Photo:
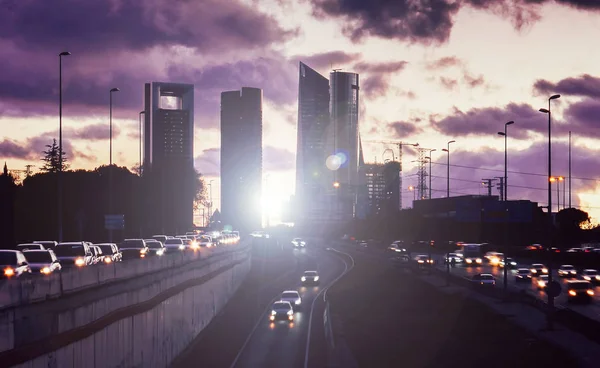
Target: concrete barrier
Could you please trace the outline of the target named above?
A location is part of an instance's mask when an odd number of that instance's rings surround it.
[[[0,337],[3,347],[13,345],[12,349],[0,353],[1,366],[37,367],[163,367],[169,364],[198,334],[222,308],[240,285],[250,268],[251,261],[248,247],[216,258],[200,260],[201,267],[191,267],[138,290],[118,294],[108,298],[103,298],[75,309],[58,311],[49,319],[50,312],[36,318],[30,314],[27,319],[20,319],[14,308],[11,314],[0,314]],[[35,332],[40,329],[52,332],[39,339],[26,338],[25,332],[40,336]]]

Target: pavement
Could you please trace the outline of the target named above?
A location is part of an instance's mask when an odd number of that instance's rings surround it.
[[[327,365],[327,346],[324,341],[323,312],[326,305],[322,297],[328,285],[348,269],[348,263],[335,252],[327,250],[320,244],[311,243],[306,249],[293,249],[289,240],[257,239],[253,251],[253,261],[252,268],[247,279],[219,315],[200,334],[186,350],[172,363],[172,367],[204,366],[213,368],[226,367],[318,367]],[[302,298],[302,305],[295,314],[294,323],[285,322],[270,323],[267,316],[271,305],[284,290],[297,290]],[[318,270],[320,278],[320,285],[308,287],[301,286],[300,278],[305,270]]]
[[[343,330],[342,336],[337,336],[338,343],[342,339],[346,342],[360,367],[442,367],[446,366],[479,367],[563,366],[575,368],[578,364],[569,353],[512,321],[517,310],[492,309],[471,298],[468,293],[441,291],[441,286],[410,272],[392,267],[375,254],[338,247],[352,255],[356,263],[354,269],[333,286],[328,293],[334,328]],[[436,282],[445,284],[445,280],[437,278]]]

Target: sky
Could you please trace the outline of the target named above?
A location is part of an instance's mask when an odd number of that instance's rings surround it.
[[[216,209],[219,205],[219,98],[222,91],[239,89],[244,86],[264,89],[263,124],[264,187],[269,196],[265,203],[273,223],[280,219],[281,205],[294,193],[298,78],[298,61],[304,62],[327,77],[332,67],[361,74],[360,129],[367,162],[382,162],[387,145],[377,141],[404,141],[432,149],[432,197],[446,196],[446,143],[451,139],[450,195],[485,194],[481,179],[504,175],[504,139],[497,134],[508,120],[516,123],[508,127],[508,199],[527,199],[547,205],[547,116],[537,110],[548,105],[548,96],[557,93],[563,97],[552,102],[552,174],[568,176],[568,131],[572,131],[572,204],[600,219],[599,163],[600,65],[596,44],[600,36],[600,2],[585,0],[220,0],[171,1],[167,0],[0,0],[0,162],[6,161],[10,170],[24,170],[29,163],[39,169],[43,148],[58,136],[58,53],[68,50],[72,55],[63,58],[63,140],[72,168],[92,168],[108,163],[108,119],[109,89],[119,87],[113,99],[113,161],[130,168],[138,164],[138,114],[143,108],[143,84],[150,81],[191,83],[195,85],[195,167],[210,181]],[[417,184],[415,150],[404,148],[403,206],[410,207],[413,196],[407,186]]]

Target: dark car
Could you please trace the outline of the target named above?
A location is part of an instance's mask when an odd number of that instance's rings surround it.
[[[52,250],[27,250],[23,252],[26,259],[29,264],[32,274],[40,274],[47,275],[52,273],[61,271],[62,267],[56,256]]]
[[[305,271],[302,277],[301,276],[301,281],[303,285],[318,285],[319,283],[319,276],[317,272],[318,271]]]
[[[136,259],[143,258],[147,255],[149,250],[144,240],[142,239],[126,239],[118,245],[121,252],[123,260]]]
[[[166,249],[163,243],[157,240],[151,239],[146,239],[145,242],[149,249],[149,255],[157,256],[161,256],[165,254],[166,250]]]
[[[581,280],[577,280],[573,281],[567,281],[567,293],[568,301],[573,302],[575,301],[590,302],[593,300],[594,293],[592,285],[589,281]]]
[[[0,268],[2,271],[0,278],[9,278],[20,277],[28,275],[31,275],[31,269],[25,257],[22,252],[15,250],[0,250]]]
[[[92,265],[94,262],[94,256],[90,247],[91,243],[81,241],[83,242],[68,242],[60,243],[54,248],[54,252],[63,267],[69,267],[73,266],[82,267]]]
[[[104,257],[102,263],[109,264],[122,261],[122,255],[118,248],[116,244],[112,243],[99,243],[94,245],[100,248]]]
[[[530,269],[526,268],[518,268],[515,275],[515,281],[519,282],[524,281],[531,281],[532,277]]]

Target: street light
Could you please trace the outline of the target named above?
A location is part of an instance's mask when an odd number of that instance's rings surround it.
[[[413,202],[416,201],[416,192],[414,186],[412,186],[412,185],[408,187],[408,190],[413,192]],[[414,204],[413,205],[414,207]]]
[[[454,140],[452,140],[447,143],[447,149],[442,149],[442,151],[447,152],[447,197],[450,197],[450,150],[450,144],[457,142]]]
[[[63,189],[62,184],[63,160],[62,137],[62,57],[71,55],[71,53],[67,51],[62,51],[64,52],[59,53],[59,153],[58,194],[58,204],[57,208],[58,212],[58,241],[61,242],[63,241],[63,235],[62,222],[63,218],[62,209],[63,201],[62,196]]]
[[[112,96],[113,92],[117,92],[121,90],[118,88],[112,88],[109,92],[109,148],[109,207],[109,215],[112,215],[113,210],[112,189],[113,191],[112,168],[112,163],[113,165],[112,158]],[[109,229],[109,242],[112,242],[112,229]]]
[[[514,124],[514,121],[510,121],[506,123],[505,124],[504,132],[498,132],[498,136],[499,135],[504,137],[504,186],[503,190],[504,190],[503,196],[505,201],[507,200],[507,147],[507,127],[510,125]]]
[[[333,187],[336,189],[338,189],[340,187],[340,183],[336,181],[336,182],[333,183]]]
[[[432,152],[436,151],[436,149],[430,149],[429,152],[429,156],[427,157],[429,160],[429,199],[432,199]]]
[[[560,183],[562,180],[564,186],[565,179],[563,176],[559,176],[557,177],[550,177],[550,179],[549,179],[551,183],[556,183],[557,191],[557,212],[561,211],[560,210]],[[564,204],[563,202],[563,206],[564,208]]]
[[[145,111],[140,111],[139,114],[139,163],[140,177],[142,174],[142,122],[141,118],[142,114],[145,114]]]
[[[543,108],[539,109],[540,112],[548,114],[548,186],[548,223],[549,227],[548,232],[549,242],[548,246],[551,250],[553,244],[552,243],[553,239],[552,232],[553,228],[552,213],[552,202],[551,183],[549,179],[552,177],[551,163],[551,101],[560,98],[560,94],[555,94],[548,98],[548,109]],[[552,293],[548,293],[548,304],[550,312],[547,320],[549,329],[553,329],[552,314],[554,307],[554,297]],[[552,267],[552,262],[549,262],[548,267],[548,285],[551,286],[553,282]]]

